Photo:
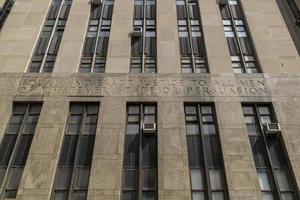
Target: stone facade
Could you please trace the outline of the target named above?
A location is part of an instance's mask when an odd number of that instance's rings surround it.
[[[31,74],[26,72],[51,0],[17,0],[0,35],[0,140],[10,117],[13,101],[43,101],[43,106],[38,124],[17,196],[17,200],[49,200],[51,193],[68,114],[69,103],[73,101],[92,101],[100,102],[100,110],[91,173],[88,196],[88,200],[119,200],[121,195],[123,151],[127,102],[158,102],[158,184],[160,200],[191,200],[183,102],[215,102],[216,110],[230,198],[232,200],[258,200],[262,198],[240,102],[272,102],[279,122],[282,128],[284,140],[299,189],[300,185],[300,141],[299,137],[300,121],[300,59],[275,0],[242,0],[249,27],[262,69],[263,74],[233,74],[227,45],[223,30],[218,4],[212,0],[199,0],[205,41],[210,71],[210,74],[181,74],[177,33],[175,0],[157,0],[158,74],[145,74],[133,75],[129,74],[130,42],[128,35],[131,29],[133,0],[116,0],[112,24],[108,57],[105,74],[77,74],[89,15],[89,0],[74,0],[56,62],[53,74]]]

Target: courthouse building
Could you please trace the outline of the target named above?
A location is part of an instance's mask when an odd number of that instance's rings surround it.
[[[35,200],[300,200],[300,0],[0,0],[0,190],[0,199]]]

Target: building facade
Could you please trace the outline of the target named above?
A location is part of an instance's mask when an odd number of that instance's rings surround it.
[[[0,34],[0,199],[39,200],[61,199],[116,200],[262,200],[298,200],[300,184],[300,84],[299,31],[299,24],[284,0],[218,0],[104,0],[100,2],[85,0],[16,0],[7,16],[0,22],[4,24]],[[275,125],[279,122],[282,131],[267,132],[266,124]],[[293,0],[294,4],[299,12],[299,2]]]

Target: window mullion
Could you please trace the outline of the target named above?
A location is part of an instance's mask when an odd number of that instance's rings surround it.
[[[204,138],[205,136],[203,134],[203,125],[201,117],[201,105],[199,104],[197,104],[197,110],[198,124],[200,132],[200,136],[201,140],[200,142],[201,150],[200,155],[201,153],[203,158],[202,160],[204,175],[204,184],[206,184],[206,195],[208,198],[208,200],[210,200],[212,199],[211,192],[211,188],[209,176],[209,170],[207,166],[206,160],[206,156],[204,152]]]
[[[58,11],[52,31],[51,35],[50,35],[48,44],[44,54],[40,69],[39,68],[39,73],[42,73],[44,68],[44,64],[45,64],[48,53],[49,50],[53,39],[54,33],[55,35],[56,29],[58,24],[61,11],[63,6],[65,2],[65,0],[62,0],[61,4],[60,5],[59,11]]]
[[[146,23],[146,14],[147,4],[147,0],[144,0],[143,9],[143,31],[142,38],[143,36],[142,41],[142,73],[146,72],[145,71],[145,44],[147,28]]]
[[[273,166],[272,165],[271,157],[269,152],[267,144],[267,140],[264,133],[264,130],[262,122],[260,118],[259,112],[257,104],[255,104],[255,109],[256,117],[258,121],[262,137],[263,137],[264,144],[267,154],[268,159],[268,163],[270,167],[270,170],[272,178],[273,179],[271,183],[275,188],[273,190],[273,194],[274,192],[278,199],[278,200],[282,200],[281,196],[280,191],[279,185],[275,177],[275,171]]]
[[[27,119],[28,119],[29,111],[30,104],[27,104],[26,112],[25,113],[25,117],[24,115],[23,120],[21,126],[17,135],[17,138],[12,152],[10,160],[7,166],[5,175],[3,179],[4,181],[1,188],[0,186],[0,188],[2,192],[0,196],[1,198],[5,195],[5,191],[8,184],[8,182],[7,178],[10,173],[12,170],[12,164],[15,158],[17,150],[17,148],[20,142],[22,133],[24,129]]]
[[[142,146],[142,140],[143,132],[142,130],[144,118],[143,108],[143,104],[141,104],[140,107],[140,124],[139,141],[139,158],[138,175],[138,200],[142,200],[142,181],[143,183],[142,174],[142,162],[143,158]]]

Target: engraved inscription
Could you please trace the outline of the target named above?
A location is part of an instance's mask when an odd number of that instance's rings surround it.
[[[108,77],[92,78],[75,77],[61,78],[25,78],[20,80],[16,91],[18,95],[36,95],[53,96],[57,95],[66,96],[70,95],[79,96],[266,96],[270,95],[266,83],[264,79],[260,78],[183,78],[147,77],[127,78],[129,77]]]

